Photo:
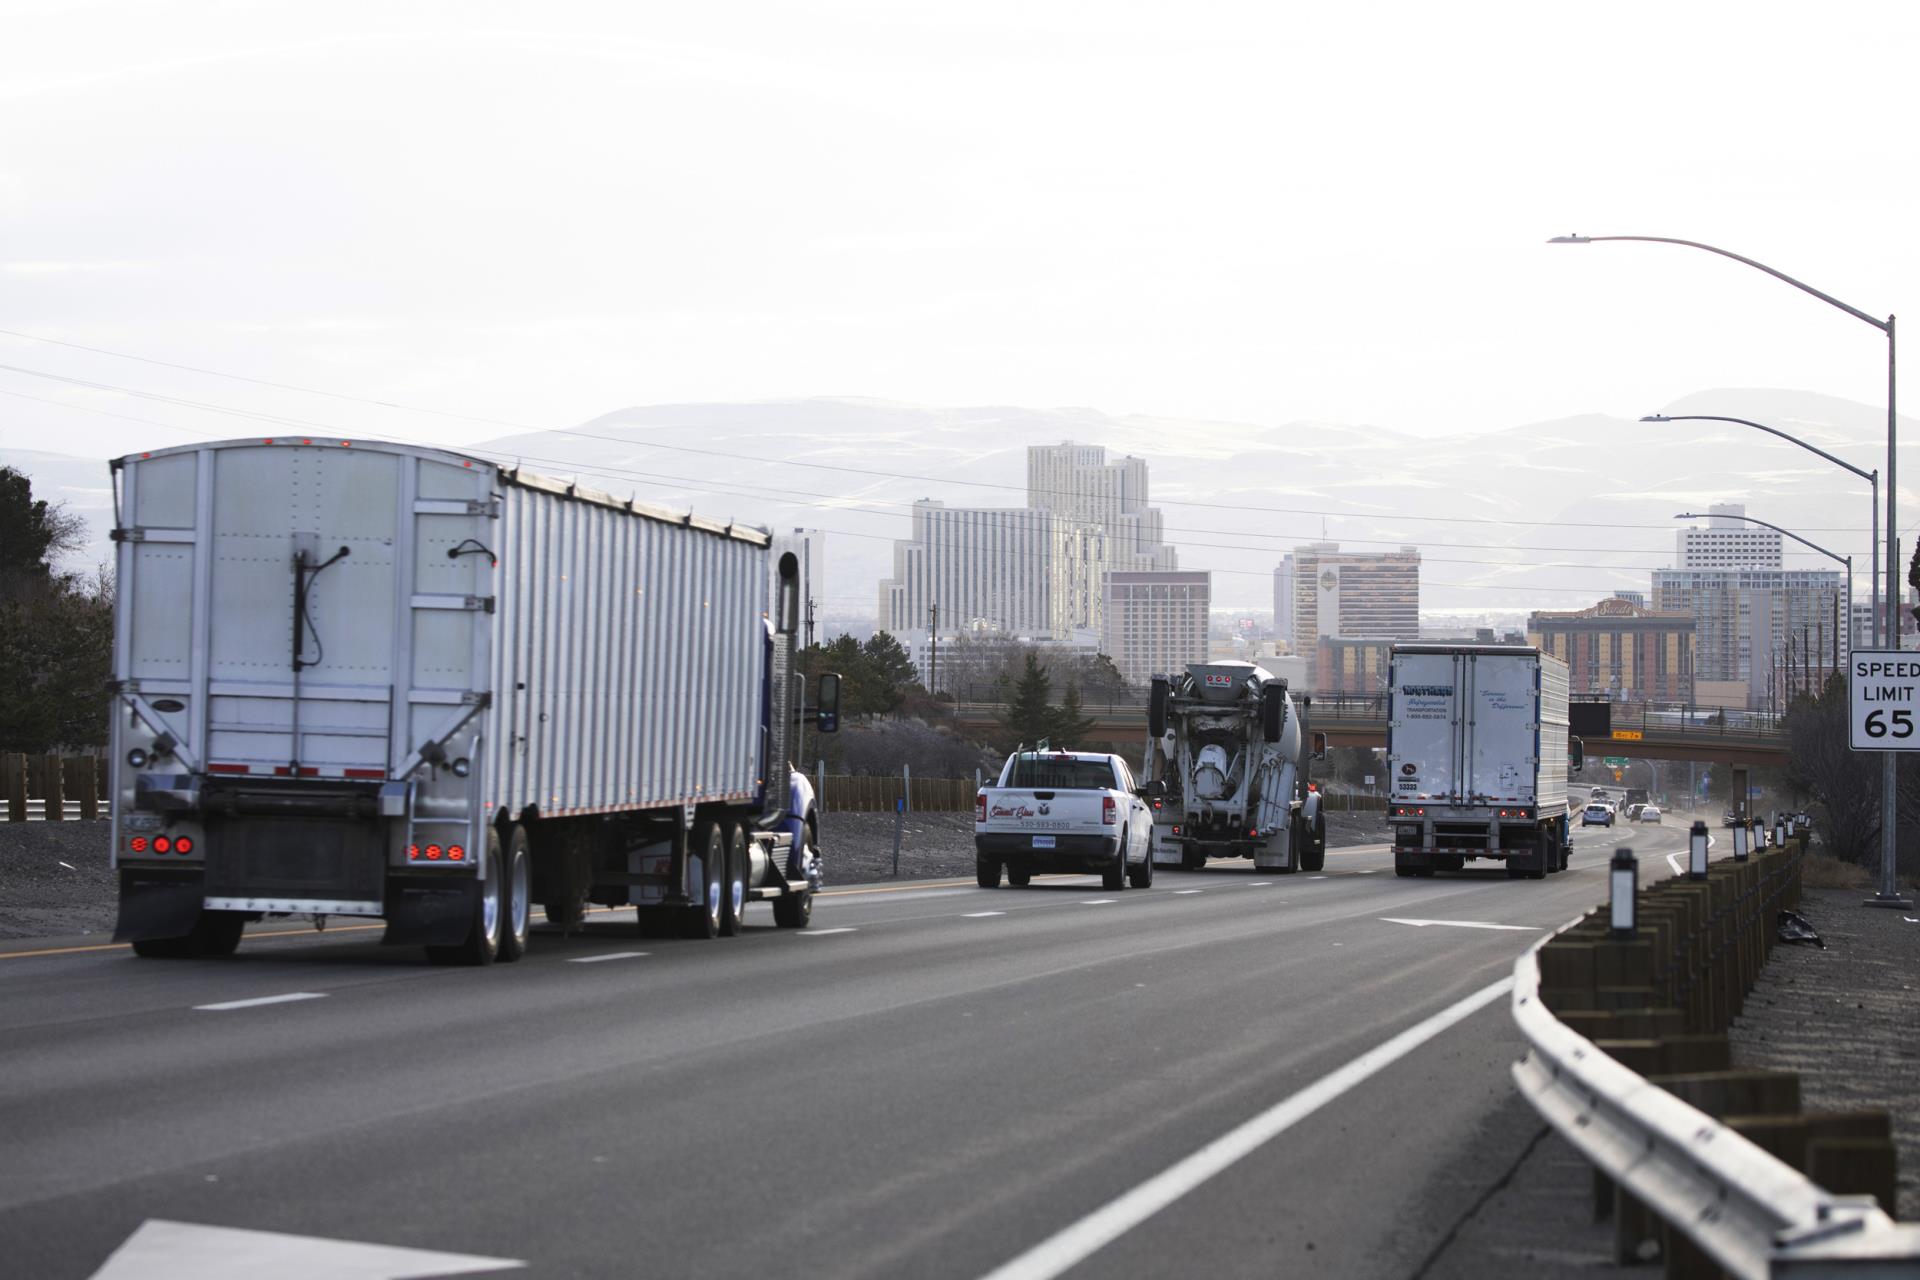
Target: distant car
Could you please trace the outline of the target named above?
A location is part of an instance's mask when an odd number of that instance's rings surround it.
[[[1596,786],[1590,789],[1590,799],[1604,799],[1608,794],[1605,788]]]
[[[1636,802],[1629,804],[1626,808],[1626,818],[1631,821],[1638,820],[1640,813],[1646,806],[1644,802]]]
[[[1735,811],[1730,809],[1723,815],[1723,826],[1730,828],[1741,825],[1741,816]]]
[[[1600,825],[1611,827],[1615,824],[1615,811],[1611,805],[1601,802],[1595,802],[1588,805],[1583,812],[1582,826]]]
[[[1632,816],[1634,821],[1644,823],[1649,822],[1659,824],[1662,820],[1662,814],[1658,806],[1651,804],[1640,805],[1638,812]]]

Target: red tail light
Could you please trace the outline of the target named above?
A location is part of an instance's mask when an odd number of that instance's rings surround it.
[[[447,853],[449,859],[455,861],[462,861],[465,855],[465,851],[463,847],[459,845],[453,845],[448,848]]]
[[[425,853],[428,860],[438,860],[441,856],[442,852],[441,847],[436,844],[431,844],[427,846]]]
[[[1318,784],[1316,783],[1309,782],[1307,786],[1307,791],[1310,793],[1318,793]]]
[[[1258,834],[1257,829],[1249,829],[1248,834],[1248,839],[1257,838]]]
[[[154,838],[153,845],[153,850],[158,853],[165,854],[171,852],[172,846],[171,840],[165,836]]]
[[[409,844],[407,851],[407,857],[410,859],[417,859],[420,855],[420,847],[416,844]]]
[[[148,842],[147,837],[137,836],[131,838],[129,842],[129,847],[132,852],[140,853],[146,851],[148,847]]]
[[[976,821],[982,823],[987,822],[988,810],[988,802],[985,793],[976,793]]]
[[[1117,821],[1117,805],[1113,796],[1103,796],[1102,821],[1104,825],[1114,825]]]
[[[174,845],[176,853],[182,855],[190,854],[194,847],[194,841],[189,837],[184,835],[177,838]]]

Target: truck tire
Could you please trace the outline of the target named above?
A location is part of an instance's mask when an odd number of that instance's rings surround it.
[[[1198,871],[1205,867],[1207,859],[1205,853],[1190,846],[1182,846],[1182,869],[1186,871]]]
[[[999,887],[1002,866],[999,860],[990,858],[982,854],[976,854],[976,875],[978,887],[991,889]]]
[[[529,838],[524,826],[516,824],[506,843],[504,878],[502,886],[503,902],[503,921],[498,959],[502,962],[515,962],[525,954],[530,930],[531,855]]]
[[[658,905],[638,905],[636,909],[638,935],[643,939],[655,940],[670,937],[675,932],[671,908]]]
[[[245,913],[203,910],[187,934],[173,938],[136,940],[131,944],[135,954],[143,958],[181,959],[229,956],[237,950],[246,920]]]
[[[744,929],[744,912],[746,908],[750,858],[745,831],[739,824],[727,823],[726,829],[725,877],[722,888],[722,911],[719,929],[722,936],[736,936]]]
[[[1136,889],[1147,889],[1152,887],[1154,875],[1154,866],[1150,845],[1140,866],[1129,867],[1127,873],[1130,886]]]
[[[783,928],[805,928],[810,921],[813,904],[814,891],[809,890],[797,893],[788,893],[772,901],[775,924]]]
[[[1030,885],[1032,877],[1031,870],[1009,864],[1006,869],[1006,876],[1008,884],[1014,887],[1026,887]]]
[[[1324,809],[1316,814],[1308,831],[1300,861],[1301,869],[1310,872],[1319,872],[1324,868],[1326,851],[1326,833]]]
[[[468,936],[462,943],[445,946],[428,946],[425,952],[433,964],[481,966],[492,964],[499,956],[505,915],[502,888],[505,876],[501,843],[497,827],[488,827],[486,839],[486,872],[478,884]]]
[[[1168,707],[1170,696],[1170,682],[1164,677],[1154,677],[1150,683],[1148,711],[1149,733],[1156,740],[1164,736],[1168,727]]]
[[[1112,865],[1102,870],[1102,886],[1104,890],[1111,891],[1123,890],[1126,886],[1126,859],[1127,833],[1123,830],[1120,837],[1119,846],[1116,851]]]
[[[691,939],[710,939],[718,937],[720,933],[727,844],[726,831],[719,822],[703,818],[695,824],[689,837],[686,874],[686,889],[690,901],[683,918],[683,935]]]

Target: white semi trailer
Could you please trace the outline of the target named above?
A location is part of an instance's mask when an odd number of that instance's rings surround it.
[[[1501,862],[1510,878],[1539,878],[1566,867],[1570,853],[1568,782],[1570,759],[1567,664],[1525,645],[1395,644],[1391,655],[1386,768],[1392,785],[1388,819],[1392,828],[1396,874],[1429,877],[1436,871],[1459,871],[1473,858]]]
[[[579,920],[588,902],[635,906],[642,933],[736,933],[749,902],[768,900],[779,925],[806,925],[820,874],[812,789],[788,764],[803,709],[791,666],[801,590],[799,558],[762,530],[666,511],[436,449],[300,437],[243,440],[138,453],[114,462],[118,578],[111,736],[112,843],[121,900],[116,936],[147,956],[223,954],[237,946],[245,921],[270,914],[384,918],[387,942],[423,944],[436,962],[516,960],[527,946],[532,903],[558,924]],[[819,728],[837,728],[837,679],[822,677]]]
[[[1304,704],[1296,705],[1285,681],[1246,661],[1189,664],[1181,675],[1153,677],[1149,691],[1146,791],[1156,810],[1152,856],[1157,863],[1199,870],[1209,858],[1252,857],[1256,868],[1286,872],[1321,869],[1325,854],[1325,821],[1319,793],[1310,784]]]

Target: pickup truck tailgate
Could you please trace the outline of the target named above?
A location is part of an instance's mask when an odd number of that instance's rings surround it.
[[[1076,834],[1085,835],[1107,833],[1111,828],[1103,820],[1104,803],[1108,797],[1102,791],[988,788],[986,792],[986,820],[975,822],[978,834]]]

